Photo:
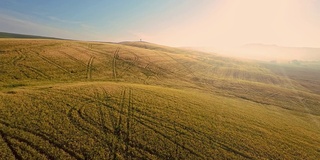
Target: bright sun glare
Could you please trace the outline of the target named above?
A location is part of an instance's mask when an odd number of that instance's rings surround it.
[[[313,5],[314,0],[228,0],[217,3],[212,3],[218,7],[212,7],[205,11],[192,22],[188,24],[182,24],[174,29],[169,30],[167,34],[162,34],[154,38],[159,39],[168,39],[165,36],[171,35],[172,39],[170,43],[180,42],[178,44],[226,47],[243,45],[249,43],[254,43],[275,44],[287,46],[319,46],[320,39],[319,24],[316,20]]]

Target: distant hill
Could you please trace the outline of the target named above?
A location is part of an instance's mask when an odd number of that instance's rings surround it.
[[[0,38],[24,38],[39,39],[59,39],[61,38],[50,37],[40,36],[32,35],[20,34],[14,33],[0,32]]]
[[[320,59],[320,48],[297,47],[287,47],[274,45],[256,44],[248,44],[239,48],[235,51],[243,57],[253,59],[263,60],[284,61],[300,60],[303,61],[319,61]]]
[[[221,49],[221,48],[204,47],[192,48],[192,49],[201,51],[217,53],[221,55],[234,57],[254,60],[271,61],[276,62],[274,61],[281,62],[287,62],[296,60],[301,61],[320,61],[320,48],[302,47],[288,47],[275,45],[259,44],[258,44],[254,43],[256,44],[247,44],[239,47],[231,48],[233,47]]]

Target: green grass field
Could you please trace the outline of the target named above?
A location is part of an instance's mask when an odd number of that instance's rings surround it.
[[[318,159],[320,155],[320,69],[313,64],[305,66],[283,65],[276,65],[238,60],[207,53],[174,48],[143,42],[103,43],[60,40],[26,39],[0,39],[0,159]]]

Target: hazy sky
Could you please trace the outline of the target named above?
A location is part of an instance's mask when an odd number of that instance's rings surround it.
[[[236,46],[249,43],[257,43],[274,44],[288,46],[320,47],[320,0],[49,0],[0,0],[0,31],[30,34],[68,38],[86,40],[115,41],[138,40],[141,38],[146,41],[174,46],[196,46],[221,47]]]

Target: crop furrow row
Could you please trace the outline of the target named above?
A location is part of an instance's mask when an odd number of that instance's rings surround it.
[[[19,137],[12,135],[8,135],[4,133],[1,133],[5,135],[3,136],[9,137],[20,142],[25,144],[37,151],[39,153],[45,156],[49,159],[55,159],[55,157],[51,155],[45,150],[37,145],[32,143],[32,142],[29,141],[20,137]]]
[[[6,144],[9,148],[11,152],[15,158],[15,159],[20,160],[22,160],[23,159],[21,155],[19,155],[12,145],[10,141],[8,139],[6,135],[5,137],[5,135],[0,129],[0,135],[3,139]]]
[[[201,154],[197,153],[192,149],[184,145],[177,142],[170,137],[164,133],[163,133],[154,127],[138,119],[135,119],[137,122],[144,126],[153,131],[159,135],[163,137],[173,143],[177,145],[185,150],[189,151],[192,154],[196,156],[204,158]]]
[[[64,145],[59,143],[52,139],[54,137],[51,137],[43,133],[39,133],[30,129],[24,128],[22,127],[12,126],[8,123],[2,120],[0,120],[0,123],[7,127],[21,131],[25,132],[29,134],[37,137],[49,143],[53,146],[62,150],[66,153],[67,153],[71,156],[77,159],[83,159],[82,156],[81,154],[81,156],[77,153],[69,149]]]
[[[139,142],[134,140],[133,139],[131,143],[129,143],[129,144],[131,148],[140,149],[142,151],[149,153],[149,154],[157,156],[157,158],[164,159],[168,159],[168,157],[162,154],[155,148],[149,147],[148,145],[142,144]],[[143,154],[143,152],[139,153],[142,154]]]

